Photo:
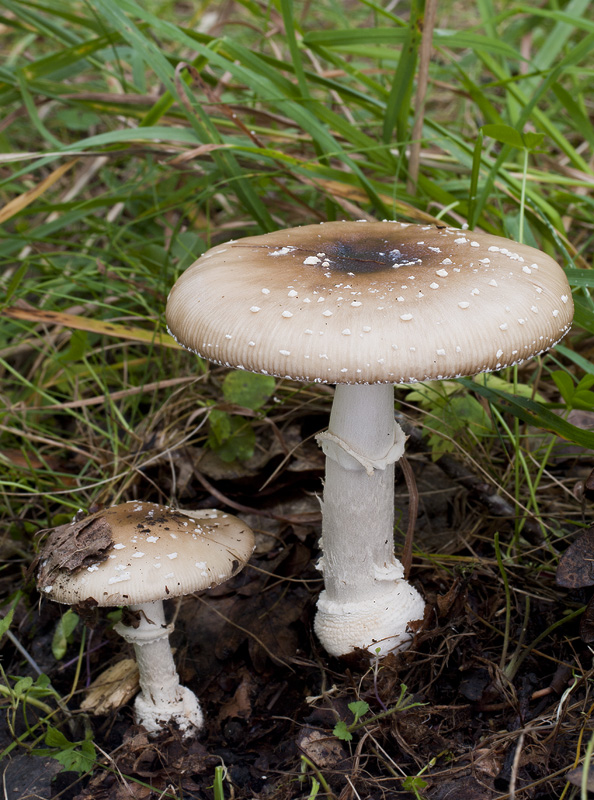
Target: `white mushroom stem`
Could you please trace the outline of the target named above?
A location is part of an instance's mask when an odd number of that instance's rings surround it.
[[[337,385],[328,432],[318,435],[318,440],[327,457],[323,507],[322,556],[319,566],[324,575],[325,589],[320,595],[315,623],[316,634],[330,655],[340,656],[362,647],[374,655],[379,647],[381,655],[408,646],[412,637],[407,628],[408,623],[423,618],[424,602],[419,593],[403,579],[403,567],[394,554],[394,463],[403,455],[405,436],[394,420],[394,392],[392,384],[350,385]]]
[[[180,685],[169,642],[169,636],[173,629],[173,625],[167,625],[165,620],[163,602],[160,600],[129,606],[131,611],[140,612],[138,627],[134,628],[121,622],[115,626],[116,631],[127,641],[133,645],[139,670],[139,679],[141,690],[135,701],[135,709],[136,721],[152,734],[157,734],[163,730],[167,723],[172,722],[183,731],[185,736],[190,736],[203,725],[203,715],[197,698],[191,690]]]

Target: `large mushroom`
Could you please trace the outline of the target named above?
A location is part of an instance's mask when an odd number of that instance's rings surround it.
[[[54,530],[47,539],[39,556],[38,587],[42,595],[60,603],[72,605],[83,603],[104,607],[127,606],[128,612],[114,629],[135,648],[141,691],[135,701],[136,721],[152,734],[158,734],[168,722],[174,722],[187,737],[203,726],[203,716],[198,700],[192,691],[180,684],[168,641],[174,625],[165,623],[163,600],[189,594],[222,583],[244,568],[254,548],[253,532],[239,519],[216,510],[204,510],[190,514],[149,502],[132,501],[109,508]]]
[[[562,338],[571,325],[573,305],[567,280],[558,263],[540,251],[499,237],[447,227],[389,222],[326,222],[228,242],[207,251],[176,281],[166,306],[169,330],[181,345],[218,364],[301,381],[337,383],[328,431],[317,437],[327,457],[324,491],[321,568],[326,586],[318,601],[315,631],[328,652],[338,657],[360,647],[383,653],[407,646],[412,638],[407,624],[422,617],[425,605],[419,593],[403,579],[403,567],[394,555],[394,463],[403,453],[405,437],[394,419],[393,384],[459,377],[504,368],[543,352]]]

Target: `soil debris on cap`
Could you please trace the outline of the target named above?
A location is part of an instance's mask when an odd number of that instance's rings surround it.
[[[60,526],[52,530],[30,570],[39,569],[38,576],[41,585],[51,585],[54,575],[60,571],[74,572],[107,559],[109,550],[113,544],[112,528],[108,521],[102,516],[93,515],[84,519]]]

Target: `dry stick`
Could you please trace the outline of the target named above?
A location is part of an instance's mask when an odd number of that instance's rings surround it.
[[[412,563],[412,557],[414,533],[418,513],[419,501],[419,494],[414,473],[406,457],[402,457],[400,463],[409,494],[409,507],[407,531],[403,550],[401,560],[404,570],[404,578],[408,579]]]
[[[515,800],[516,794],[516,785],[520,762],[520,759],[525,736],[525,729],[521,733],[517,743],[514,755],[509,785],[509,794],[510,800]]]
[[[426,0],[425,15],[422,23],[423,31],[420,49],[420,59],[417,83],[417,90],[415,100],[415,116],[412,134],[412,143],[409,161],[409,179],[407,183],[407,191],[411,194],[415,193],[418,178],[425,103],[427,89],[432,42],[438,0]]]

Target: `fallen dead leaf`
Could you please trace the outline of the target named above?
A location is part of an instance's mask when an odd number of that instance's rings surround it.
[[[297,739],[297,744],[304,754],[320,768],[326,769],[335,767],[347,758],[347,754],[344,748],[338,739],[331,734],[307,727],[304,727],[301,731]]]
[[[253,691],[253,681],[248,671],[243,669],[242,674],[242,679],[233,696],[230,701],[226,702],[221,708],[218,717],[222,720],[233,717],[245,718],[249,718],[252,712],[252,707],[250,699],[251,692]]]
[[[583,765],[568,772],[565,776],[567,781],[576,786],[581,787],[584,769]],[[590,764],[586,784],[587,791],[594,791],[594,769],[592,764]]]
[[[76,158],[59,166],[48,176],[34,187],[16,197],[3,206],[0,210],[0,224],[5,222],[33,202],[62,177],[78,160]]]
[[[15,307],[2,308],[1,314],[10,318],[32,322],[59,325],[69,328],[107,335],[117,338],[142,342],[153,345],[158,345],[178,349],[182,349],[173,338],[167,334],[154,330],[147,330],[126,324],[116,323],[74,315],[65,312],[49,311],[41,309],[23,309]]]
[[[130,658],[121,660],[104,671],[92,682],[86,691],[84,700],[80,704],[81,710],[97,715],[106,715],[128,703],[139,690],[138,669],[136,661]]]
[[[570,546],[562,556],[556,574],[556,581],[558,585],[568,588],[579,588],[594,585],[594,527],[583,532]]]

